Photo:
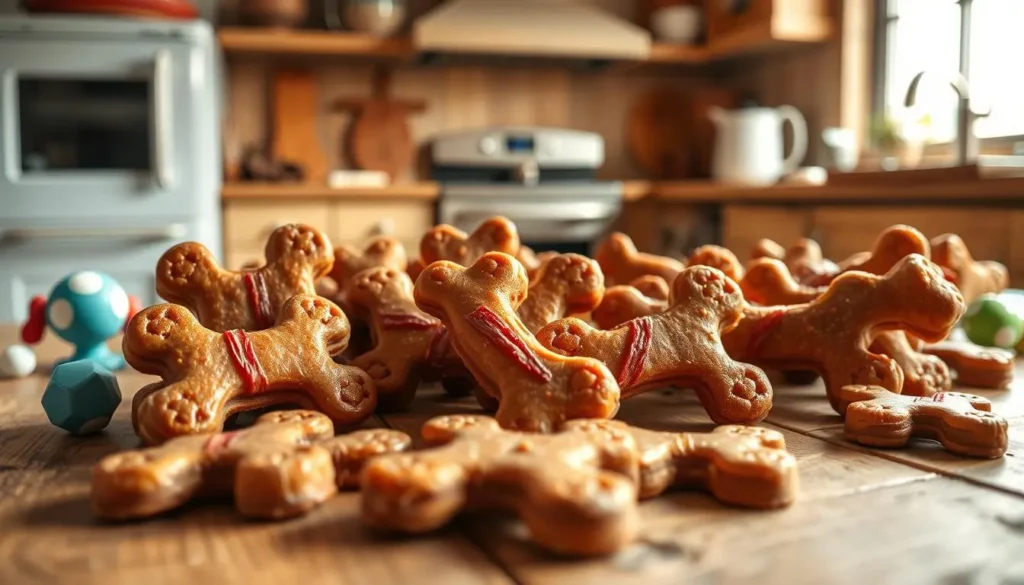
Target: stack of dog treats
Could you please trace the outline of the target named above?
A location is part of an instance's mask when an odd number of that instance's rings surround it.
[[[519,514],[537,545],[552,551],[576,555],[607,554],[629,543],[638,531],[637,502],[674,488],[701,487],[726,504],[771,509],[792,504],[799,484],[796,463],[778,432],[754,426],[772,410],[772,387],[764,368],[781,372],[794,382],[809,383],[820,375],[830,405],[845,418],[847,438],[869,446],[899,447],[912,436],[939,440],[950,452],[972,457],[1000,458],[1007,449],[1007,424],[982,397],[950,392],[954,379],[975,387],[1006,388],[1013,376],[1012,354],[945,341],[964,311],[965,301],[1007,287],[1007,270],[998,264],[975,261],[955,234],[929,240],[910,226],[892,226],[879,236],[874,249],[833,264],[810,239],[786,248],[765,239],[744,266],[729,249],[704,245],[683,261],[638,252],[626,235],[614,233],[598,247],[594,259],[575,254],[536,253],[521,245],[514,224],[495,216],[469,235],[444,224],[427,232],[413,258],[392,238],[375,238],[365,249],[333,248],[323,233],[304,225],[277,228],[266,245],[266,264],[236,272],[222,269],[203,245],[185,242],[167,251],[156,265],[157,292],[171,303],[146,308],[129,321],[123,341],[124,356],[135,369],[161,378],[137,392],[131,409],[134,428],[147,447],[105,457],[93,469],[93,506],[102,518],[125,520],[159,514],[200,495],[233,493],[238,511],[249,517],[279,519],[306,513],[344,488],[360,488],[364,520],[381,529],[418,533],[439,528],[464,509],[498,508]],[[709,433],[651,431],[614,420],[621,400],[669,386],[693,389],[716,428]],[[438,381],[452,394],[475,394],[482,414],[436,416],[421,429],[426,450],[412,450],[410,437],[391,429],[353,430],[374,413],[408,409],[419,387]],[[224,423],[232,414],[285,405],[304,409],[263,413],[251,427],[225,432]]]

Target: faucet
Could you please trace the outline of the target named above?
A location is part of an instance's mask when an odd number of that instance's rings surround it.
[[[976,112],[971,108],[969,83],[965,77],[959,73],[946,76],[949,84],[958,95],[957,122],[956,160],[958,167],[977,163],[979,151],[979,141],[973,130],[974,123],[977,119],[986,117],[991,114],[991,110],[984,112]],[[908,87],[905,99],[905,107],[912,107],[916,102],[918,87],[922,78],[927,74],[932,76],[933,72],[923,71],[914,76]]]

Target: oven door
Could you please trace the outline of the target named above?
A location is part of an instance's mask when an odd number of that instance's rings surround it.
[[[470,233],[487,218],[500,214],[516,224],[521,241],[538,252],[545,251],[570,252],[590,254],[594,245],[607,234],[621,210],[621,186],[617,182],[582,186],[544,186],[527,189],[515,186],[495,186],[477,187],[462,185],[455,187],[445,186],[439,205],[439,220]]]
[[[0,42],[0,228],[108,223],[122,226],[128,218],[184,217],[199,213],[200,203],[193,175],[196,171],[190,153],[200,151],[192,122],[196,117],[204,81],[202,56],[195,47],[169,40],[96,41],[83,39],[77,42],[9,38]]]

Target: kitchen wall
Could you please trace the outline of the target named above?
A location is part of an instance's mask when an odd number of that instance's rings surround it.
[[[412,116],[410,124],[414,142],[421,146],[435,133],[491,125],[547,125],[594,131],[605,137],[607,152],[602,174],[609,178],[643,178],[643,174],[633,163],[627,148],[626,132],[629,109],[640,94],[651,87],[666,85],[686,90],[707,85],[709,80],[671,70],[667,73],[630,74],[581,73],[552,68],[508,68],[445,67],[435,68],[400,69],[395,72],[392,92],[395,97],[422,100],[428,105],[425,113]],[[235,162],[248,144],[264,145],[269,131],[268,92],[275,69],[260,62],[235,63],[230,67],[229,100],[225,130],[225,156],[229,163]],[[326,64],[315,68],[320,84],[321,145],[333,165],[344,169],[346,157],[343,134],[350,121],[350,115],[331,111],[330,104],[339,97],[356,97],[369,95],[372,70],[368,65]],[[404,179],[415,178],[413,168]]]

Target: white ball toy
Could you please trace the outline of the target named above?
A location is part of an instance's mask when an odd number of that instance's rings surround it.
[[[5,348],[0,355],[0,377],[13,378],[20,378],[28,376],[34,372],[37,364],[36,356],[33,350],[29,346],[17,344]]]

